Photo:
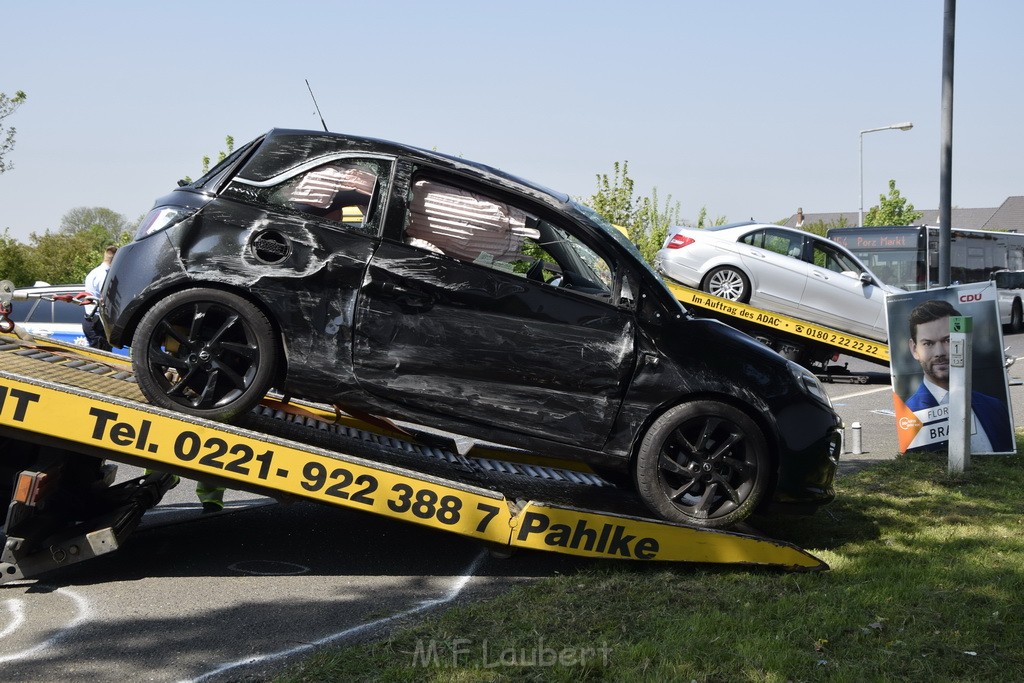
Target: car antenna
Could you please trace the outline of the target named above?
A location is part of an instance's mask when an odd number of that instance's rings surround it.
[[[312,98],[318,115],[320,119],[325,132],[329,132],[326,124],[323,118],[310,85],[308,79],[305,79],[306,84]]]

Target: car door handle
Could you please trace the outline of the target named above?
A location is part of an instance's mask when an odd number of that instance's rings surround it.
[[[766,255],[758,251],[754,250],[750,250],[750,255],[763,259],[765,259]]]
[[[812,275],[815,277],[820,278],[818,279],[828,280],[829,278],[826,274],[820,271],[814,270],[816,271],[812,271]]]
[[[434,299],[431,295],[406,288],[391,282],[385,282],[373,281],[367,288],[381,298],[393,300],[403,309],[409,311],[425,311],[431,309],[434,305]]]

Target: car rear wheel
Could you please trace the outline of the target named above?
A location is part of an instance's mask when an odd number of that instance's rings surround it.
[[[723,266],[714,269],[708,273],[703,282],[703,289],[710,294],[738,302],[745,303],[749,301],[751,287],[745,274],[731,266]]]
[[[188,289],[171,295],[155,304],[142,319],[132,342],[133,366],[138,384],[149,401],[158,406],[213,420],[228,421],[247,412],[265,395],[274,378],[277,355],[273,329],[265,315],[251,303],[238,295],[214,289]]]
[[[750,515],[764,499],[771,474],[771,462],[766,441],[760,428],[750,417],[735,407],[715,401],[696,401],[676,406],[657,419],[643,438],[636,461],[634,474],[639,494],[650,509],[666,520],[707,528],[723,528],[736,524]]]
[[[1014,302],[1011,310],[1010,329],[1011,333],[1018,333],[1024,330],[1024,310],[1020,301],[1019,300]]]

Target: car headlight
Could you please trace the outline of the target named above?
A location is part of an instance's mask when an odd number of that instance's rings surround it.
[[[788,361],[788,366],[794,378],[801,387],[808,393],[829,407],[833,408],[832,402],[821,383],[815,375],[805,368],[792,361]]]
[[[139,240],[160,231],[168,228],[194,214],[196,210],[182,207],[165,206],[155,208],[150,211],[139,226],[134,239]]]

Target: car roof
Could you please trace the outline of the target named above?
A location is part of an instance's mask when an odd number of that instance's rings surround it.
[[[760,223],[752,220],[747,221],[742,221],[719,225],[706,226],[704,230],[715,232],[725,230],[744,227],[749,227],[768,226],[769,224]]]
[[[735,239],[733,233],[742,235],[757,229],[771,229],[786,233],[808,237],[818,240],[824,240],[819,235],[803,230],[770,223],[762,223],[754,221],[743,221],[728,224],[698,228],[686,226],[671,226],[669,230],[671,235],[681,231],[687,231],[693,233],[703,233],[719,239],[730,240]]]
[[[76,293],[84,291],[84,284],[68,284],[52,285],[48,283],[37,281],[34,286],[26,287],[19,287],[14,289],[14,292],[39,294],[43,295],[50,294]]]
[[[485,164],[446,154],[409,145],[376,138],[329,132],[279,128],[274,128],[265,135],[258,152],[244,164],[241,172],[245,178],[258,181],[265,181],[297,165],[318,157],[341,152],[361,152],[400,156],[428,162],[472,175],[495,184],[512,186],[546,198],[559,204],[569,203],[570,199],[568,195]]]
[[[738,222],[717,226],[709,226],[703,229],[710,231],[720,231],[745,228],[751,229],[760,228],[766,228],[775,229],[793,234],[808,235],[814,236],[813,233],[796,228],[792,228],[777,224],[769,223],[764,223],[750,220]]]

